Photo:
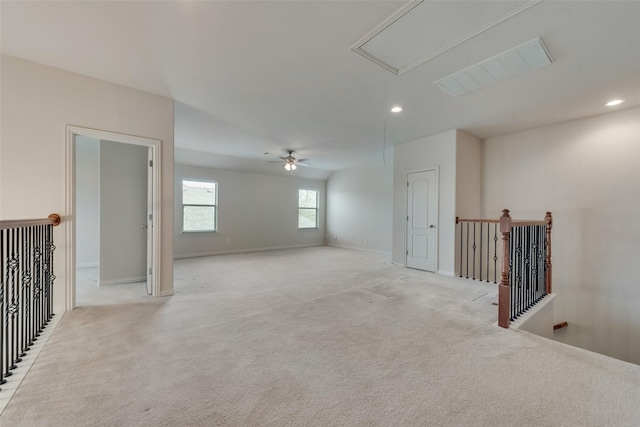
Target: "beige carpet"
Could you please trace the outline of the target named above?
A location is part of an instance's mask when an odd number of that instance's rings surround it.
[[[76,307],[113,304],[121,304],[135,302],[141,302],[154,299],[147,294],[146,282],[137,282],[114,285],[98,286],[99,275],[99,271],[97,267],[91,267],[87,268],[79,268],[76,273]]]
[[[65,315],[0,419],[1,426],[509,426],[640,426],[640,367],[514,330],[503,330],[493,324],[496,318],[495,286],[457,280],[390,265],[385,257],[367,253],[324,247],[293,251],[279,251],[176,261],[176,296],[130,304],[83,307]]]

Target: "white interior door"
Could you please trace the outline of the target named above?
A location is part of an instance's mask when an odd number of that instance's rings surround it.
[[[154,222],[153,215],[153,157],[153,153],[151,147],[148,150],[147,199],[147,213],[146,220],[147,242],[147,266],[146,264],[147,272],[147,293],[152,296],[152,276],[154,273],[152,269],[153,261],[153,226]]]
[[[437,220],[438,210],[437,205],[438,195],[436,169],[421,172],[407,174],[407,198],[408,202],[407,213],[407,239],[406,266],[412,268],[435,272],[436,268],[437,248]]]

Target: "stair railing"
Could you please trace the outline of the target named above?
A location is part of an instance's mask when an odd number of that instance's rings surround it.
[[[501,235],[499,227],[499,220],[485,219],[463,219],[456,217],[457,231],[456,241],[459,246],[456,253],[458,270],[459,277],[476,280],[497,283],[500,275],[500,266],[502,246],[499,242]]]
[[[4,384],[22,359],[53,316],[52,286],[55,279],[53,268],[53,255],[54,249],[52,227],[58,225],[62,219],[56,214],[52,214],[46,219],[0,221],[0,384]]]
[[[497,283],[498,273],[500,278],[498,289],[498,325],[507,329],[511,323],[552,291],[551,237],[552,221],[551,213],[547,212],[544,220],[514,220],[510,217],[509,210],[505,209],[499,220],[483,219],[465,219],[456,217],[457,231],[456,242],[459,246],[456,255],[459,276],[471,279]]]
[[[498,325],[504,328],[508,328],[511,322],[517,318],[547,295],[552,292],[551,234],[553,220],[551,212],[547,212],[544,221],[532,221],[512,220],[508,209],[504,209],[500,221],[500,230],[502,234],[503,250],[503,258],[501,280],[498,290]]]

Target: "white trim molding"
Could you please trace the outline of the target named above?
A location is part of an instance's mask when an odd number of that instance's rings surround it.
[[[151,277],[151,294],[155,297],[160,296],[161,276],[160,260],[161,254],[161,207],[162,203],[161,174],[162,163],[161,158],[161,140],[75,126],[66,125],[66,163],[65,167],[66,205],[65,220],[68,224],[66,228],[66,269],[65,310],[70,311],[75,308],[76,292],[76,245],[75,241],[76,227],[75,215],[76,211],[75,200],[75,136],[80,135],[96,139],[143,146],[150,148],[153,167],[152,172],[153,198],[152,209],[152,236],[153,240],[151,266],[153,273]]]
[[[134,283],[146,282],[147,278],[146,276],[141,276],[137,277],[127,278],[112,280],[103,280],[98,282],[98,286],[107,286],[127,284]]]

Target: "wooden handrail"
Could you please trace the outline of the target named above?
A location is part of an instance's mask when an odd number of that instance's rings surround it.
[[[55,214],[50,214],[47,218],[39,219],[10,220],[6,220],[0,221],[0,230],[10,229],[30,226],[41,225],[46,225],[51,224],[55,227],[61,223],[61,215]]]
[[[539,221],[519,220],[513,220],[511,221],[511,225],[512,227],[519,226],[543,226],[547,225],[547,221]]]
[[[467,219],[456,217],[456,225],[460,222],[483,223],[499,223],[500,221],[496,219]]]

